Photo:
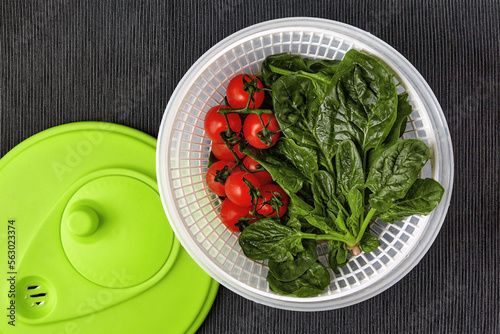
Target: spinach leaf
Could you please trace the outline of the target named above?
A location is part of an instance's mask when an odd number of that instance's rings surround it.
[[[307,178],[309,182],[311,182],[314,174],[318,169],[318,160],[317,153],[315,150],[305,147],[298,146],[293,140],[287,138],[281,137],[278,141],[276,145],[272,147],[270,153],[277,155],[283,159],[283,161],[288,161]],[[275,153],[280,152],[277,154]]]
[[[353,235],[357,237],[360,229],[360,225],[364,215],[364,203],[363,196],[359,188],[352,188],[347,194],[347,200],[348,204],[351,214],[347,219],[346,223],[350,230]]]
[[[328,242],[329,253],[328,258],[329,265],[336,274],[340,273],[338,268],[343,267],[348,261],[348,252],[345,243],[333,240]]]
[[[351,235],[346,225],[346,217],[348,218],[344,212],[345,211],[340,210],[337,215],[337,216],[334,220],[336,227],[340,230],[346,234],[349,234],[350,237]],[[339,205],[340,208],[343,209],[344,208]],[[354,237],[355,236],[351,237],[354,238]]]
[[[264,168],[264,169],[270,173],[274,181],[278,183],[287,193],[295,193],[301,190],[308,179],[300,170],[296,168],[288,158],[279,153],[279,150],[267,149],[269,150],[258,150],[247,145],[242,152],[248,155],[261,164]]]
[[[340,188],[340,192],[346,196],[350,189],[356,188],[360,189],[364,187],[364,182],[365,178],[362,160],[354,143],[350,140],[346,140],[340,143],[336,156],[335,155],[338,186]]]
[[[291,216],[286,223],[286,227],[287,226],[295,230],[301,231],[303,232],[307,232],[311,227],[308,223],[296,216]]]
[[[330,233],[337,231],[344,233],[346,241],[352,242],[358,234],[360,223],[364,212],[363,199],[361,193],[357,188],[353,188],[346,193],[346,198],[351,210],[350,216],[347,208],[345,208],[341,201],[345,202],[344,198],[337,198],[335,195],[335,186],[333,177],[326,171],[320,171],[315,174],[312,190],[315,200],[318,206],[322,208],[323,212],[323,216],[331,218],[326,220],[328,225],[329,220],[335,224],[329,230],[322,228],[326,233]],[[319,220],[316,216],[316,220]]]
[[[375,250],[380,246],[380,242],[378,238],[374,236],[369,232],[365,232],[359,244],[359,247],[362,251],[367,253]]]
[[[321,294],[330,283],[331,280],[330,275],[326,267],[319,262],[314,262],[303,275],[296,279],[289,282],[281,281],[274,277],[271,272],[267,275],[267,280],[271,289],[275,292],[279,294],[298,297],[309,297]]]
[[[274,112],[283,134],[288,138],[292,139],[302,146],[317,149],[318,145],[317,140],[313,134],[322,97],[322,93],[315,92],[314,86],[311,80],[293,75],[280,77],[272,86]]]
[[[316,151],[309,148],[297,145],[293,140],[281,137],[275,146],[265,150],[258,150],[249,146],[243,148],[243,152],[259,162],[271,175],[274,181],[278,183],[286,192],[296,193],[301,189],[307,181],[311,183],[313,175],[318,170],[318,160]]]
[[[364,200],[362,190],[364,193],[364,186],[365,178],[362,160],[354,143],[350,140],[344,140],[339,146],[338,151],[335,157],[337,174],[338,187],[337,192],[343,195],[344,199],[342,202],[347,202],[350,213],[346,218],[345,222],[352,235],[357,236],[359,231],[360,225],[364,215]]]
[[[324,215],[326,215],[328,209],[335,214],[338,212],[338,206],[337,204],[338,200],[335,195],[336,191],[336,185],[335,178],[328,172],[324,170],[321,170],[316,172],[313,176],[312,185],[312,194],[316,204],[321,210]]]
[[[281,53],[266,57],[262,64],[261,73],[262,80],[265,86],[271,87],[276,80],[282,76],[274,72],[271,68],[271,66],[278,68],[287,70],[295,72],[296,71],[310,71],[309,67],[306,62],[301,56],[297,55],[291,55],[287,53]]]
[[[398,96],[397,116],[395,121],[390,131],[383,144],[379,145],[377,149],[370,151],[368,157],[368,165],[372,165],[373,161],[374,161],[389,147],[396,143],[403,134],[406,128],[406,121],[408,117],[412,111],[412,107],[407,101],[408,97],[408,93],[403,93]]]
[[[304,220],[310,225],[313,226],[322,231],[328,233],[333,231],[331,224],[328,224],[327,219],[323,214],[322,208],[318,205],[314,207],[311,206],[298,196],[295,194],[289,194],[290,199],[288,209],[288,215],[292,217],[299,217]]]
[[[305,59],[306,66],[313,72],[316,73],[321,73],[333,76],[337,71],[339,65],[341,61],[337,60],[324,59],[318,60]]]
[[[318,228],[308,223],[308,222],[304,217],[298,216],[289,216],[287,223],[286,221],[286,226],[290,227],[290,228],[302,231],[304,233],[309,236],[317,234],[322,233]],[[303,239],[303,244],[304,242],[307,239]]]
[[[288,193],[290,199],[288,209],[289,216],[293,217],[294,216],[305,216],[317,214],[321,214],[321,211],[316,208],[310,204],[304,199],[300,196],[294,193]]]
[[[406,128],[406,122],[408,117],[412,111],[412,106],[408,102],[408,94],[404,93],[399,95],[398,94],[397,113],[396,119],[391,129],[384,142],[387,148],[388,147],[396,143],[403,134]]]
[[[417,179],[413,184],[406,194],[405,197],[393,203],[393,205],[387,210],[379,214],[379,218],[383,221],[389,223],[400,220],[406,217],[417,214],[427,215],[429,213],[439,204],[444,193],[444,188],[436,181],[427,177],[426,179]]]
[[[264,218],[250,225],[243,230],[239,237],[239,243],[245,255],[250,258],[257,260],[262,260],[271,259],[280,262],[292,260],[297,253],[304,251],[302,243],[302,238],[306,235],[299,230],[282,225],[278,220],[271,218]]]
[[[360,148],[364,155],[371,149],[378,147],[386,138],[395,120],[398,100],[396,88],[392,75],[383,64],[374,58],[355,50],[349,50],[342,61],[325,94],[325,98],[322,107],[324,117],[323,122],[334,129],[334,135],[327,138],[329,147],[334,147],[345,139],[352,139]]]
[[[334,228],[333,227],[332,220],[320,215],[308,215],[303,218],[311,225],[315,227],[324,233],[328,234],[332,234],[336,233]]]
[[[295,72],[318,73],[330,76],[331,78],[335,73],[340,63],[340,60],[334,60],[324,59],[316,60],[304,58],[298,55],[293,55],[286,53],[272,55],[267,57],[262,64],[261,75],[263,83],[268,87],[271,87],[274,82],[282,75],[275,70],[278,69],[290,72]]]
[[[296,75],[294,76],[310,79],[316,90],[325,91],[326,87],[330,82],[332,78],[330,75],[321,72],[315,73],[311,73],[307,71],[292,71],[279,68],[275,67],[271,65],[270,67],[272,71],[278,74],[283,75]]]
[[[313,194],[317,207],[321,209],[324,217],[328,217],[336,225],[328,231],[323,229],[325,232],[330,233],[333,231],[339,231],[346,234],[346,240],[350,239],[350,235],[356,236],[359,228],[359,221],[352,222],[352,217],[347,217],[347,227],[346,224],[346,216],[348,216],[348,212],[341,203],[341,199],[335,196],[336,185],[335,184],[335,180],[331,174],[323,170],[321,170],[314,174],[314,178],[312,188]],[[352,204],[356,205],[354,219],[358,220],[360,219],[360,215],[363,211],[362,198],[355,198],[357,194],[361,195],[361,193],[354,187],[347,196],[353,201]],[[347,229],[350,225],[351,230]]]
[[[376,160],[370,168],[366,182],[366,186],[372,191],[369,198],[369,204],[379,212],[387,211],[393,204],[393,202],[404,197],[409,189],[417,179],[420,171],[429,158],[430,154],[429,148],[421,141],[414,139],[405,139],[398,142],[383,152]]]
[[[315,263],[318,258],[317,249],[317,244],[315,240],[309,240],[305,239],[303,243],[305,251],[298,253],[296,257],[292,260],[288,260],[283,262],[277,262],[269,259],[268,266],[270,271],[273,276],[277,279],[281,281],[291,281],[296,279],[303,275],[310,266]]]
[[[320,109],[320,105],[324,95],[323,91],[317,89],[316,85],[310,79],[294,75],[288,75],[280,78],[272,85],[274,112],[283,134],[288,138],[294,140],[298,145],[316,150],[318,154],[319,163],[332,173],[333,169],[331,158],[334,156],[333,147],[328,147],[325,143],[325,137],[333,135],[327,124],[322,124],[324,118],[320,115],[324,113]]]

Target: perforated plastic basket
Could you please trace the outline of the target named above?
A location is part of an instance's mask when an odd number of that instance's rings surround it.
[[[323,19],[301,18],[288,18],[261,23],[242,30],[221,41],[202,56],[185,75],[174,92],[166,108],[159,133],[157,152],[157,175],[163,204],[172,227],[181,243],[198,264],[215,279],[231,290],[256,302],[279,308],[304,311],[326,310],[348,306],[372,297],[393,285],[415,266],[432,244],[443,222],[449,205],[453,181],[453,152],[447,124],[437,100],[425,81],[410,63],[390,46],[368,33],[348,25]],[[422,171],[423,177],[432,177],[443,185],[445,193],[439,206],[428,216],[412,216],[391,225],[377,221],[371,227],[372,233],[378,236],[382,244],[377,251],[353,257],[337,276],[330,269],[333,279],[326,291],[318,297],[300,298],[280,296],[270,290],[266,280],[268,269],[266,262],[247,259],[238,245],[238,235],[227,230],[219,219],[221,200],[206,187],[205,178],[211,142],[204,133],[203,124],[206,112],[213,106],[223,102],[229,78],[239,73],[259,73],[261,63],[268,55],[285,52],[312,58],[342,59],[347,50],[352,48],[366,52],[380,59],[393,71],[399,92],[407,91],[414,110],[406,127],[405,138],[419,138],[431,148],[431,159]],[[318,250],[322,262],[326,264],[327,246],[320,244]]]

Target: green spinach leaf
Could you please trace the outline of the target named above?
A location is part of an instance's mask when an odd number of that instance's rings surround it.
[[[310,79],[294,75],[280,77],[272,86],[273,96],[273,105],[276,118],[284,135],[288,138],[294,140],[298,145],[313,149],[317,151],[319,163],[331,172],[333,171],[332,158],[334,154],[333,147],[327,147],[324,141],[326,136],[333,135],[327,125],[321,124],[324,117],[321,116],[320,104],[324,97],[324,92],[318,89]]]
[[[340,62],[339,60],[322,59],[318,60],[303,58],[297,55],[293,55],[286,53],[272,55],[267,57],[262,64],[261,75],[263,83],[269,87],[282,75],[276,70],[284,70],[292,73],[296,72],[317,73],[332,77],[336,72]]]
[[[368,157],[368,165],[371,166],[376,159],[389,147],[395,144],[399,139],[403,135],[406,128],[406,121],[408,117],[412,111],[412,107],[407,101],[408,97],[408,93],[404,93],[398,96],[397,117],[390,131],[383,144],[379,145],[379,147],[369,152]]]
[[[374,58],[355,50],[349,50],[342,61],[327,90],[322,108],[326,112],[320,113],[325,118],[322,123],[334,130],[334,134],[325,139],[330,147],[334,147],[346,139],[351,139],[360,147],[364,156],[371,149],[376,148],[384,141],[390,131],[395,120],[398,100],[396,88],[392,75],[383,64]]]
[[[293,281],[287,282],[281,281],[274,277],[271,272],[267,275],[267,280],[271,289],[275,292],[279,294],[298,297],[309,297],[321,294],[330,283],[331,281],[330,275],[326,267],[319,262],[314,262],[303,275]]]
[[[293,140],[283,137],[278,140],[276,145],[270,149],[270,153],[280,157],[285,161],[289,162],[307,178],[309,182],[311,182],[314,174],[318,169],[318,160],[317,153],[315,150],[297,145]]]
[[[323,59],[319,60],[305,59],[306,66],[314,73],[321,73],[333,76],[337,71],[340,63],[342,61],[338,60]]]
[[[389,223],[400,220],[406,217],[417,214],[425,215],[429,214],[433,210],[434,210],[441,200],[444,193],[444,188],[436,181],[427,177],[426,179],[417,179],[413,184],[406,194],[404,198],[394,202],[392,206],[386,211],[380,213],[379,218],[383,221]]]
[[[341,142],[338,148],[338,151],[335,157],[336,165],[338,186],[341,193],[342,193],[346,196],[350,189],[356,188],[361,190],[364,186],[365,178],[362,160],[354,143],[350,140],[346,140]]]
[[[288,158],[279,153],[279,150],[261,150],[259,151],[249,146],[243,148],[243,152],[251,157],[264,167],[264,169],[270,173],[274,181],[278,183],[287,193],[295,193],[301,190],[308,181],[308,177],[301,172],[301,170],[297,169]]]
[[[396,119],[391,129],[384,142],[387,148],[388,147],[396,143],[403,134],[406,128],[406,122],[408,117],[412,111],[412,106],[408,102],[408,93],[404,93],[399,95],[398,94],[397,113]]]
[[[264,260],[271,259],[278,262],[293,260],[296,254],[305,250],[302,244],[302,239],[305,235],[301,231],[281,224],[278,220],[271,218],[264,218],[250,225],[243,230],[239,237],[239,243],[245,255],[250,258],[257,260]]]
[[[270,55],[263,61],[261,71],[261,75],[263,83],[268,87],[271,87],[275,81],[281,77],[281,74],[274,72],[270,66],[294,72],[297,71],[310,71],[309,67],[306,63],[305,59],[298,55],[291,55],[287,53],[279,53],[281,54]]]
[[[336,216],[332,217],[327,214],[332,211],[326,210],[323,205],[316,201],[315,203],[315,207],[313,207],[308,204],[298,196],[295,194],[290,194],[290,200],[288,210],[288,215],[292,217],[299,217],[310,225],[316,228],[318,232],[330,234],[335,233],[337,229],[334,224],[335,217]]]
[[[363,196],[359,188],[356,187],[349,190],[347,194],[347,200],[349,208],[351,213],[346,222],[347,226],[349,227],[352,234],[357,237],[360,229],[360,225],[364,217],[364,210],[365,212]]]
[[[343,267],[348,261],[348,252],[345,243],[337,241],[329,241],[328,244],[329,251],[328,258],[329,265],[336,274],[339,274],[339,268]]]
[[[366,181],[366,185],[372,192],[369,198],[369,204],[379,212],[387,211],[393,204],[393,202],[404,197],[409,189],[417,179],[420,171],[429,158],[430,154],[429,148],[422,141],[414,139],[405,139],[398,142],[383,152],[376,160],[371,167]]]
[[[321,170],[314,173],[312,183],[312,194],[316,204],[320,209],[321,207],[321,212],[326,216],[328,210],[332,212],[336,215],[338,211],[338,206],[337,204],[338,200],[335,195],[336,191],[336,185],[335,178],[328,172],[324,170]]]
[[[369,232],[367,231],[363,236],[359,245],[359,247],[362,251],[367,253],[371,252],[375,250],[380,246],[380,242],[378,238],[374,236]]]
[[[309,240],[305,239],[303,243],[305,251],[299,253],[295,256],[293,260],[289,260],[282,262],[277,262],[269,259],[268,266],[270,271],[273,276],[277,279],[281,281],[291,281],[296,279],[303,275],[312,264],[315,263],[318,258],[317,249],[317,244],[315,240]]]

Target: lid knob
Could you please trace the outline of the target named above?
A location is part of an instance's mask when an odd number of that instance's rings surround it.
[[[99,225],[99,217],[96,211],[92,208],[88,206],[77,206],[71,213],[68,218],[67,222],[69,230],[74,235],[82,237],[86,237],[91,235],[98,229]]]

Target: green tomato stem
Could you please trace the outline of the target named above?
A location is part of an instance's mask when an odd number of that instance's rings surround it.
[[[235,109],[219,109],[217,112],[223,115],[226,115],[231,113],[246,114],[255,114],[261,116],[259,115],[266,114],[273,114],[273,111],[270,109],[253,109],[246,107],[247,108]]]
[[[243,159],[239,158],[235,151],[233,147],[240,144],[239,143],[239,142],[234,144],[230,142],[228,138],[225,137],[224,132],[221,133],[221,138],[222,140],[229,149],[234,158],[236,162],[236,166],[234,166],[231,170],[231,171],[237,167],[238,166],[243,167],[244,171],[248,171],[245,166],[244,168],[243,162]]]

